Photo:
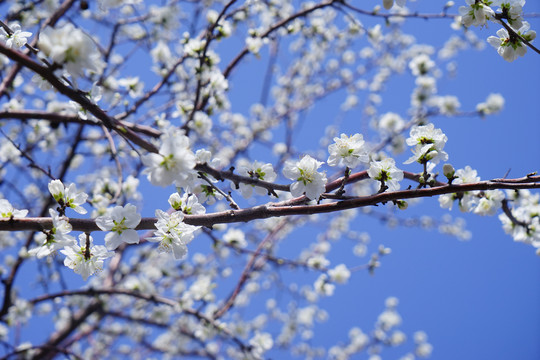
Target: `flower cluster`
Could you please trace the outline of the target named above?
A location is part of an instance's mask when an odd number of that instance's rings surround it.
[[[93,245],[93,238],[88,234],[79,234],[79,246],[74,242],[68,246],[64,247],[60,252],[65,255],[64,265],[74,270],[75,273],[80,274],[85,281],[91,275],[102,270],[104,260],[110,257],[114,256],[114,252],[106,250],[105,246],[97,245]]]
[[[49,255],[56,253],[56,251],[76,244],[75,238],[68,234],[72,231],[72,227],[68,222],[67,218],[59,216],[58,212],[52,209],[48,209],[53,223],[52,229],[44,233],[40,233],[40,235],[36,236],[36,240],[39,244],[39,246],[34,248],[29,251],[29,254],[38,258],[42,258]]]
[[[179,260],[184,259],[187,254],[187,245],[194,237],[194,232],[199,229],[199,227],[186,224],[183,221],[184,217],[184,213],[180,211],[175,211],[170,214],[158,209],[156,211],[156,217],[159,219],[155,225],[157,229],[155,232],[153,237],[148,238],[149,241],[160,243],[158,248],[160,252],[172,252],[175,259]]]
[[[472,26],[485,26],[487,21],[492,21],[500,23],[506,20],[506,27],[502,28],[497,31],[497,36],[489,36],[488,41],[506,61],[512,62],[520,56],[524,56],[527,50],[527,46],[525,42],[530,42],[536,38],[536,32],[531,30],[529,23],[523,20],[523,7],[525,4],[525,0],[466,0],[467,6],[461,6],[459,9],[462,23],[467,27]],[[490,6],[499,6],[497,13]]]
[[[501,213],[499,217],[505,232],[513,237],[515,241],[530,244],[537,248],[537,254],[540,255],[540,219],[538,215],[540,212],[540,194],[533,194],[528,190],[521,190],[513,191],[507,190],[507,196],[511,205],[510,213],[513,218],[509,217],[507,213]]]
[[[490,190],[486,191],[476,191],[464,192],[457,194],[446,194],[439,196],[439,202],[441,207],[451,209],[455,200],[458,200],[460,210],[464,212],[473,212],[479,215],[493,215],[501,208],[504,197],[504,193],[499,190]],[[452,184],[461,184],[474,183],[480,181],[480,177],[477,175],[477,171],[468,166],[463,169],[458,169],[453,175],[454,179]]]
[[[475,0],[465,0],[468,6],[462,6],[458,9],[461,16],[462,22],[466,27],[473,26],[481,26],[486,25],[486,21],[490,20],[494,16],[494,12],[489,5],[492,2],[483,0],[479,1]]]
[[[399,190],[400,186],[399,181],[403,180],[403,171],[399,169],[395,166],[395,160],[391,158],[386,158],[379,161],[372,161],[369,168],[367,172],[371,179],[379,181],[381,183],[380,192],[385,191],[387,188],[391,191],[395,191]]]
[[[356,134],[350,137],[344,134],[341,134],[340,138],[336,137],[333,139],[334,143],[328,146],[328,151],[330,155],[327,161],[329,166],[333,166],[344,165],[350,168],[356,168],[361,162],[366,163],[370,160],[365,147],[365,142],[361,134]]]
[[[502,56],[505,60],[511,62],[515,60],[520,56],[524,56],[527,50],[526,45],[521,41],[520,37],[530,42],[536,38],[536,31],[530,30],[530,26],[528,22],[524,21],[522,26],[516,30],[519,37],[514,34],[509,34],[506,29],[502,28],[497,31],[497,36],[489,36],[488,41],[493,47],[497,49],[498,54]]]
[[[263,163],[258,161],[250,162],[244,159],[238,160],[238,174],[262,181],[271,182],[275,180],[277,176],[271,163]],[[268,195],[268,189],[251,184],[240,183],[238,186],[243,197],[247,199],[251,197],[254,190],[257,195]],[[233,183],[231,186],[235,186]]]
[[[80,214],[86,214],[87,210],[80,206],[86,203],[88,196],[85,192],[78,192],[74,183],[72,183],[66,188],[63,183],[59,180],[53,180],[48,184],[48,188],[53,198],[59,203],[62,215],[66,208],[70,208]]]
[[[100,53],[91,38],[82,31],[70,23],[66,23],[64,26],[55,28],[47,27],[40,33],[38,45],[39,49],[56,64],[64,67],[70,75],[75,78],[84,76],[85,69],[97,73],[99,73],[103,67],[103,63],[100,57]]]
[[[447,137],[440,129],[436,129],[432,123],[425,125],[413,127],[410,132],[410,136],[406,141],[407,145],[415,147],[411,151],[415,154],[404,163],[408,164],[413,162],[417,162],[425,165],[429,161],[435,164],[442,160],[445,161],[448,159],[448,154],[442,150],[447,142]]]

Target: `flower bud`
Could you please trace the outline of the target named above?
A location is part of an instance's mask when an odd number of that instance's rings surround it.
[[[384,8],[388,10],[388,9],[392,8],[393,4],[394,4],[394,0],[383,0],[383,4]]]
[[[407,202],[402,200],[398,200],[396,203],[396,204],[400,210],[406,210],[408,208],[408,204]]]
[[[446,178],[449,179],[449,180],[454,178],[455,170],[451,164],[445,164],[443,167],[443,173]]]

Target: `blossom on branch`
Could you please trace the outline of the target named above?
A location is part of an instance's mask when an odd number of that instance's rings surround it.
[[[514,29],[519,30],[523,25],[523,17],[522,19],[523,11],[523,7],[525,4],[525,0],[494,0],[492,6],[498,5],[501,8],[497,9],[502,12],[503,18],[507,19],[509,25]]]
[[[359,134],[355,134],[350,137],[344,134],[341,134],[340,138],[336,137],[333,139],[334,143],[328,146],[328,151],[330,155],[327,161],[329,166],[337,166],[342,164],[350,168],[354,168],[363,162],[366,163],[370,161],[365,146],[365,142],[363,139],[363,135]]]
[[[493,215],[500,209],[502,205],[502,201],[503,201],[505,197],[503,192],[499,190],[490,190],[484,192],[478,201],[478,202],[473,211],[476,214],[485,216],[486,215]]]
[[[383,0],[383,5],[386,10],[391,9],[394,5],[394,0]],[[396,5],[400,7],[404,7],[406,3],[406,0],[395,0]]]
[[[478,191],[471,191],[469,192],[465,192],[458,194],[453,193],[440,195],[439,198],[439,203],[441,207],[451,209],[453,205],[454,200],[459,199],[459,207],[462,212],[468,212],[474,210],[478,203]],[[468,166],[463,169],[458,169],[454,174],[453,184],[463,184],[472,183],[480,181],[480,177],[477,175],[477,171]],[[486,207],[485,211],[492,211],[487,208],[488,204],[484,204]],[[484,211],[480,209],[477,211],[481,212]],[[497,205],[495,202],[491,205]],[[500,201],[498,205],[500,208]]]
[[[38,45],[39,49],[56,64],[61,65],[75,78],[84,76],[85,69],[96,73],[100,72],[104,65],[101,59],[99,51],[91,38],[81,30],[74,27],[72,23],[68,23],[63,26],[58,28],[47,27],[40,33]]]
[[[410,132],[410,136],[406,141],[407,145],[411,146],[415,146],[412,150],[414,155],[404,163],[407,164],[414,162],[425,164],[430,161],[435,164],[442,160],[445,161],[448,159],[448,154],[442,150],[446,144],[447,136],[439,129],[435,129],[433,124],[413,127]]]
[[[399,169],[395,166],[395,161],[391,158],[386,158],[380,161],[372,161],[369,168],[367,172],[370,178],[381,182],[381,189],[385,189],[385,185],[390,191],[395,191],[399,190],[400,186],[399,181],[403,180],[403,171]]]
[[[86,193],[82,192],[78,192],[74,183],[72,183],[66,188],[63,183],[59,180],[53,180],[48,184],[48,188],[51,194],[61,207],[63,209],[67,208],[71,208],[75,211],[80,214],[86,214],[87,210],[80,206],[85,203],[88,197]]]
[[[64,265],[74,270],[75,273],[80,274],[85,281],[91,275],[102,270],[104,260],[110,257],[114,256],[114,252],[109,251],[103,246],[99,245],[93,246],[93,238],[88,234],[79,234],[79,246],[75,242],[65,247],[60,252],[65,255]]]
[[[283,173],[285,177],[295,181],[290,187],[291,194],[296,197],[302,196],[304,193],[310,200],[317,200],[324,191],[327,180],[325,173],[317,172],[317,169],[324,163],[314,159],[310,155],[305,155],[299,162],[287,161],[284,166]]]
[[[131,204],[127,204],[124,206],[116,206],[106,215],[96,218],[96,224],[102,231],[110,231],[105,237],[105,243],[108,250],[114,250],[124,242],[130,244],[139,243],[139,236],[135,229],[136,226],[140,223],[141,217],[137,212],[136,206]]]
[[[250,162],[244,159],[238,160],[238,171],[240,175],[267,182],[272,182],[276,179],[277,175],[274,170],[272,164],[268,163],[263,163],[258,161]],[[253,191],[259,195],[268,195],[268,189],[251,184],[241,183],[238,184],[242,196],[247,199],[252,196]],[[235,184],[230,185],[235,187]]]
[[[476,110],[483,115],[487,115],[492,114],[499,112],[503,109],[505,101],[503,96],[498,93],[491,93],[487,98],[485,102],[480,103],[476,105]]]
[[[194,194],[189,195],[188,193],[184,193],[181,197],[176,191],[175,193],[171,194],[168,201],[172,208],[185,214],[194,215],[200,214],[204,214],[206,211],[205,207],[199,203],[198,197]]]
[[[343,284],[347,283],[347,282],[350,277],[351,273],[349,269],[343,264],[339,264],[334,268],[329,270],[328,273],[332,281],[341,284]]]
[[[55,253],[56,251],[76,244],[75,238],[68,234],[72,231],[72,227],[69,223],[67,218],[59,216],[58,212],[53,209],[49,209],[49,212],[52,219],[52,229],[36,236],[36,241],[40,243],[40,246],[29,250],[29,254],[38,258],[42,258]]]
[[[527,46],[523,43],[519,37],[513,34],[509,34],[507,30],[502,28],[497,31],[497,36],[490,36],[487,41],[495,48],[496,48],[499,55],[503,57],[504,60],[511,62],[515,60],[520,56],[524,56],[527,50]],[[536,31],[530,30],[530,26],[528,22],[524,21],[522,27],[516,33],[529,42],[536,38]]]
[[[21,210],[14,209],[10,202],[8,200],[4,199],[0,199],[0,217],[3,218],[22,218],[24,217],[28,214],[28,210],[25,209]]]
[[[7,47],[11,48],[15,47],[17,48],[21,48],[27,44],[28,37],[32,36],[32,32],[22,31],[20,24],[11,24],[12,34],[8,34],[4,29],[5,28],[0,28],[0,37],[5,43]]]
[[[158,219],[157,223],[155,225],[157,229],[154,233],[155,236],[148,238],[149,241],[160,243],[158,250],[161,252],[173,253],[174,258],[178,260],[184,259],[187,254],[187,245],[194,237],[194,232],[200,228],[199,226],[194,226],[183,223],[184,213],[179,210],[169,214],[157,208],[155,214]]]
[[[154,185],[163,186],[167,186],[175,182],[176,186],[186,186],[196,162],[196,158],[193,152],[191,151],[189,138],[180,130],[175,130],[166,132],[160,137],[162,144],[158,154],[152,153],[142,156],[142,162],[147,167],[142,174],[147,174],[148,180]]]
[[[467,6],[461,6],[459,9],[459,13],[462,17],[461,20],[463,24],[467,27],[474,26],[481,26],[486,25],[486,21],[492,19],[495,13],[486,3],[491,3],[490,1],[480,0],[466,0]]]

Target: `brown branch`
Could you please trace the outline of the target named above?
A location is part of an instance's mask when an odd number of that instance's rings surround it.
[[[255,264],[255,262],[266,245],[268,243],[273,239],[276,233],[280,231],[287,222],[286,220],[282,220],[279,225],[275,226],[259,244],[255,251],[251,256],[250,259],[243,270],[241,274],[237,284],[232,292],[226,300],[224,305],[214,312],[213,317],[214,319],[218,319],[222,317],[229,309],[233,307],[235,301],[238,296],[243,288],[245,284],[250,277]]]
[[[540,49],[537,48],[533,45],[526,39],[505,22],[503,20],[502,14],[498,14],[494,17],[499,21],[498,23],[504,27],[506,29],[510,36],[510,38],[515,37],[519,39],[519,40],[530,48],[537,53],[540,54]]]
[[[125,295],[144,300],[157,304],[162,304],[170,306],[182,312],[195,317],[199,320],[212,327],[219,332],[225,335],[238,345],[244,350],[248,348],[242,341],[223,325],[206,315],[196,310],[182,307],[179,301],[158,295],[151,294],[147,294],[131,290],[115,288],[107,288],[97,289],[89,288],[91,289],[73,290],[67,290],[52,294],[47,294],[30,300],[30,303],[34,304],[63,297],[72,296],[78,296],[85,295],[91,297],[99,295]],[[93,304],[86,309],[82,314],[84,315],[89,312],[89,308],[96,312],[99,308]],[[76,316],[70,323],[70,327],[80,318]],[[54,345],[58,344],[55,340]],[[78,326],[81,324],[77,322]]]
[[[334,4],[340,2],[335,0],[331,0],[318,4],[306,9],[300,11],[292,15],[287,18],[280,21],[271,27],[262,34],[260,36],[261,38],[265,38],[272,34],[276,30],[286,25],[290,22],[298,18],[303,17],[314,11]],[[244,57],[250,52],[246,46],[228,65],[223,73],[224,77],[228,78],[231,72],[242,59]]]
[[[130,129],[121,125],[113,118],[108,115],[98,106],[80,92],[66,85],[53,74],[52,70],[35,62],[25,54],[9,48],[0,43],[0,53],[5,55],[12,60],[21,64],[39,75],[46,80],[58,91],[72,100],[76,102],[102,122],[106,127],[115,131],[122,136],[150,152],[158,153],[158,149],[152,144],[141,138]]]
[[[38,110],[20,110],[16,111],[0,111],[0,119],[17,119],[23,121],[34,120],[46,120],[53,124],[64,124],[71,123],[84,124],[90,126],[101,126],[101,124],[83,119],[76,115],[54,113]],[[135,132],[140,133],[155,138],[160,138],[162,132],[149,126],[131,123],[126,121],[121,120],[117,122],[122,126],[127,128]]]
[[[246,209],[225,211],[200,215],[185,215],[184,222],[191,225],[210,227],[216,224],[246,222],[274,217],[321,214],[381,204],[406,199],[430,197],[446,194],[501,189],[527,189],[540,188],[540,176],[532,176],[518,179],[499,181],[492,180],[456,185],[450,185],[438,182],[432,188],[412,189],[380,193],[368,196],[348,198],[347,200],[321,204],[291,206],[293,205],[272,204],[262,205]],[[37,218],[14,218],[0,220],[0,231],[20,231],[29,230],[39,231],[52,228],[52,218],[39,217]],[[101,231],[97,226],[94,219],[82,219],[70,218],[69,221],[75,231],[91,232],[96,231]],[[156,218],[143,218],[135,230],[143,230],[154,229],[154,224],[158,222]],[[338,189],[342,180],[338,179],[330,184]],[[407,177],[412,179],[417,178],[418,174],[406,173]],[[354,179],[354,174],[349,177]]]
[[[76,0],[67,0],[63,2],[51,16],[43,22],[40,31],[49,26],[54,26],[59,19],[72,7]],[[16,76],[22,68],[23,64],[16,62],[11,69],[0,85],[0,98],[8,94],[10,88]],[[38,41],[38,34],[34,34],[34,38],[32,40],[28,45],[33,48],[35,47]],[[29,54],[28,49],[25,53],[25,56]]]

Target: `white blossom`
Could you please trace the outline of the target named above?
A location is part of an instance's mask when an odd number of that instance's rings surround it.
[[[127,91],[128,89],[128,94],[131,98],[135,98],[140,97],[143,93],[144,87],[144,83],[138,79],[140,78],[138,77],[125,77],[127,78],[122,78],[117,81],[118,85],[125,88]]]
[[[193,130],[200,136],[207,136],[211,134],[212,125],[213,125],[211,118],[204,112],[200,111],[196,111],[193,116],[193,119],[188,123],[189,128]]]
[[[383,0],[383,4],[384,8],[388,10],[394,6],[394,0]],[[400,7],[404,7],[406,3],[406,0],[395,0],[396,5]]]
[[[335,288],[335,285],[330,283],[328,277],[329,276],[325,274],[321,274],[317,279],[314,284],[314,288],[317,293],[326,296],[332,296],[334,292]]]
[[[263,181],[268,182],[272,182],[276,179],[277,175],[274,170],[272,164],[268,163],[264,163],[257,161],[250,162],[244,159],[240,159],[238,162],[238,171],[240,175]],[[254,190],[259,195],[268,195],[268,189],[251,184],[247,184],[242,182],[238,184],[240,192],[245,199],[250,198]],[[234,183],[230,187],[237,187]]]
[[[400,186],[399,181],[403,180],[403,171],[399,169],[395,166],[395,161],[391,158],[386,158],[380,161],[372,161],[369,168],[367,172],[370,178],[374,180],[377,180],[386,185],[390,191],[394,191],[399,190]]]
[[[193,215],[204,214],[206,211],[205,207],[199,203],[198,197],[194,194],[189,195],[188,193],[184,193],[181,197],[176,191],[175,193],[171,194],[168,201],[172,208],[178,211],[182,211],[184,214]]]
[[[439,203],[441,207],[451,209],[453,205],[454,200],[459,199],[459,206],[461,211],[466,212],[472,211],[477,206],[478,202],[477,191],[472,191],[470,192],[464,192],[459,195],[453,193],[440,195],[439,198]],[[477,171],[468,166],[465,167],[454,172],[455,179],[453,180],[453,184],[463,184],[472,183],[480,181],[480,177],[477,176]],[[500,201],[494,200],[499,198],[499,194],[493,193],[494,198],[493,202],[487,202],[483,203],[484,211],[481,206],[478,211],[481,213],[487,211],[493,211],[500,207]]]
[[[439,129],[435,129],[433,124],[429,124],[420,126],[414,126],[410,132],[410,136],[406,141],[407,145],[415,147],[412,150],[414,155],[405,162],[405,164],[416,162],[423,164],[427,163],[429,161],[435,164],[442,160],[445,161],[448,159],[448,154],[442,150],[446,144],[447,136]]]
[[[189,39],[185,45],[184,46],[184,53],[185,53],[189,56],[194,57],[198,57],[198,53],[199,53],[203,50],[206,43],[206,41],[197,39]]]
[[[435,67],[435,63],[427,54],[421,53],[414,57],[409,63],[409,67],[411,71],[414,76],[422,76],[427,74]]]
[[[258,54],[263,44],[263,39],[259,37],[247,37],[245,41],[248,51],[254,54]]]
[[[290,188],[291,194],[296,197],[300,196],[304,194],[310,199],[317,200],[324,191],[327,180],[325,173],[317,172],[317,169],[324,163],[313,159],[310,155],[305,155],[299,162],[287,161],[284,166],[283,173],[286,177],[294,181]]]
[[[490,190],[484,192],[482,197],[478,201],[478,202],[473,210],[474,214],[485,215],[494,215],[497,211],[497,210],[501,208],[502,204],[502,200],[504,200],[504,193],[499,190]]]
[[[327,161],[329,166],[337,166],[342,164],[350,168],[354,168],[363,162],[366,163],[370,160],[364,145],[365,143],[361,134],[355,134],[350,137],[344,134],[341,134],[340,138],[336,137],[333,139],[334,143],[328,146],[328,151],[330,155]]]
[[[524,56],[527,50],[527,46],[516,36],[510,36],[507,30],[502,28],[497,31],[497,36],[490,36],[487,41],[495,48],[496,48],[499,55],[503,57],[505,61],[511,62],[515,60],[520,56]],[[536,32],[531,30],[528,22],[523,21],[521,28],[516,32],[529,42],[536,38]]]
[[[165,132],[160,138],[162,145],[160,146],[158,154],[152,153],[142,156],[142,162],[147,168],[142,172],[147,175],[148,179],[153,185],[164,186],[170,185],[171,183],[175,182],[177,186],[186,186],[193,168],[196,166],[196,158],[190,148],[189,138],[181,131],[175,130],[169,132]]]
[[[5,42],[7,47],[11,48],[15,47],[17,48],[21,48],[27,44],[28,38],[33,35],[31,32],[23,31],[21,30],[21,26],[16,23],[11,25],[12,35],[8,34],[4,29],[5,28],[0,28],[0,38]]]
[[[332,281],[341,284],[345,284],[348,280],[349,279],[351,274],[348,268],[343,264],[339,264],[334,268],[329,270],[328,273]]]
[[[78,192],[74,183],[72,183],[66,188],[63,183],[59,180],[52,180],[48,185],[49,190],[54,199],[58,202],[61,207],[71,208],[75,211],[80,214],[86,214],[88,211],[81,206],[85,203],[88,197],[86,193],[82,192]]]
[[[0,217],[3,218],[22,218],[24,217],[28,214],[28,210],[25,209],[21,210],[14,209],[10,202],[8,200],[4,199],[0,199]]]
[[[438,107],[440,113],[444,115],[451,115],[456,114],[460,107],[459,99],[455,96],[449,96],[438,96],[432,99],[434,105]]]
[[[29,319],[30,319],[32,315],[32,311],[33,307],[31,303],[26,300],[21,298],[18,298],[13,301],[13,304],[9,307],[8,312],[6,319],[8,325],[13,326],[17,324],[26,324]]]
[[[139,236],[135,229],[136,226],[140,223],[141,217],[137,212],[136,206],[131,204],[127,204],[124,206],[116,206],[107,214],[96,218],[96,224],[102,231],[109,231],[105,237],[105,243],[108,250],[114,250],[123,243],[134,244],[139,242]]]
[[[498,10],[503,13],[506,14],[508,23],[513,29],[518,30],[523,26],[523,16],[522,18],[523,11],[523,7],[525,4],[525,0],[494,0],[492,4],[493,6],[497,6],[501,7]]]
[[[247,241],[246,241],[244,232],[240,229],[232,228],[227,231],[223,236],[223,241],[228,244],[238,248],[245,248],[247,245]]]
[[[503,109],[505,101],[503,96],[498,93],[491,93],[487,98],[485,102],[480,103],[476,106],[476,110],[482,114],[485,115],[493,114],[499,112]]]
[[[74,272],[81,275],[85,281],[89,276],[101,271],[103,268],[103,263],[105,259],[114,256],[114,252],[108,251],[105,246],[97,245],[93,246],[93,238],[89,235],[84,233],[79,235],[79,245],[75,242],[65,247],[60,252],[65,255],[64,265],[74,270]]]
[[[160,252],[172,252],[175,259],[180,260],[185,258],[187,254],[187,245],[194,237],[194,233],[199,227],[186,224],[183,222],[184,216],[184,212],[178,211],[169,214],[157,208],[155,214],[158,219],[157,223],[155,225],[157,229],[154,233],[153,237],[148,238],[149,241],[161,243],[158,248]]]
[[[269,350],[273,347],[274,343],[272,337],[269,333],[263,332],[264,333],[257,332],[254,337],[250,339],[249,343],[252,347],[252,353],[258,358],[262,358],[263,353]]]
[[[72,231],[72,227],[69,223],[67,218],[59,216],[58,212],[53,209],[49,209],[49,212],[52,219],[52,228],[47,233],[36,236],[36,241],[40,243],[39,246],[29,250],[29,254],[38,258],[42,258],[55,253],[56,251],[76,244],[75,238],[68,234]]]
[[[485,0],[465,0],[468,6],[461,6],[459,9],[459,13],[461,16],[462,22],[466,27],[473,26],[481,26],[486,25],[486,21],[490,19],[494,16],[494,11],[487,5]],[[489,0],[487,3],[491,3]]]
[[[401,131],[405,124],[404,120],[402,119],[400,115],[392,112],[389,112],[382,115],[378,123],[378,128],[385,132],[392,134],[397,133]]]
[[[71,23],[66,23],[64,26],[55,28],[47,27],[40,33],[38,45],[39,49],[56,64],[63,65],[68,72],[74,77],[79,77],[84,76],[84,71],[89,70],[98,73],[102,70],[103,64],[98,50],[92,39],[81,30],[77,28]]]

